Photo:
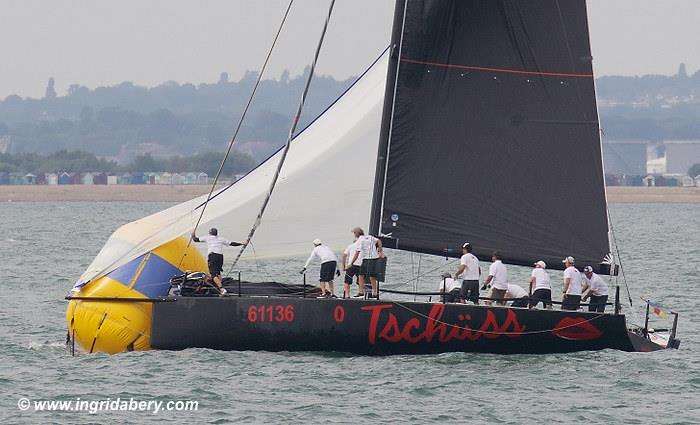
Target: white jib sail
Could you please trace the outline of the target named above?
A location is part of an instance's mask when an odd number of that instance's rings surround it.
[[[369,220],[388,63],[388,49],[348,91],[294,139],[266,213],[253,241],[257,257],[282,257],[309,253],[312,239],[319,238],[334,250],[341,251],[351,240],[350,228],[358,225],[367,228]],[[80,286],[119,267],[145,253],[192,231],[199,213],[197,208],[207,199],[205,195],[122,226],[113,233],[76,285]],[[221,236],[233,241],[240,241],[245,238],[253,224],[279,160],[279,153],[273,156],[233,185],[215,196],[208,205],[199,228],[199,234],[205,234],[210,227],[217,227]]]

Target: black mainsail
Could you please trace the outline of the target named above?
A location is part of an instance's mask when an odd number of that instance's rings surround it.
[[[497,249],[510,264],[529,265],[541,258],[554,268],[561,268],[561,258],[568,255],[576,257],[578,266],[590,264],[599,272],[609,273],[610,266],[604,260],[610,251],[609,232],[598,120],[585,0],[411,0],[398,2],[392,42],[394,49],[387,88],[370,230],[385,236],[387,246],[410,251],[457,256],[464,240],[472,243],[476,253],[485,261]]]

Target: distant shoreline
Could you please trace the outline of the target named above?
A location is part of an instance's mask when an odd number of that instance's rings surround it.
[[[92,202],[183,202],[204,194],[208,193],[210,186],[204,185],[29,185],[1,185],[0,190],[0,202],[79,202],[83,201]],[[607,187],[607,194],[610,203],[700,203],[700,187],[615,187]]]

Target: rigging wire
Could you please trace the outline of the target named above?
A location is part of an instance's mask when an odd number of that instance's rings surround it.
[[[220,165],[206,200],[203,205],[196,223],[190,236],[186,247],[178,265],[179,269],[193,240],[193,238],[205,212],[207,206],[212,197],[214,191],[224,167],[233,147],[251,104],[254,98],[267,66],[275,46],[290,12],[294,0],[290,0],[281,22],[262,66],[260,72],[241,116],[229,144],[225,155]]]
[[[627,283],[623,265],[622,260],[620,256],[619,250],[611,217],[608,212],[608,218],[610,225],[611,233],[613,237],[613,241],[618,262],[620,263],[620,270],[626,290],[628,297],[630,307],[633,307],[632,299],[629,287]]]
[[[286,158],[303,109],[318,59],[334,6],[336,0],[331,0],[328,12],[315,53],[300,101],[292,122],[286,143],[282,152],[281,157],[264,201],[252,227],[246,240],[250,241],[253,237],[255,232],[261,223],[262,217],[268,204]],[[248,245],[244,243],[231,266],[231,270],[236,265]]]

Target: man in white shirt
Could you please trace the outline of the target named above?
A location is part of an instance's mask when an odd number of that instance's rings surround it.
[[[337,266],[337,257],[330,248],[322,244],[321,240],[317,238],[313,242],[314,248],[300,273],[305,273],[309,265],[314,258],[317,257],[321,260],[320,279],[319,278],[321,294],[318,298],[337,298],[334,294],[333,279],[333,275],[337,273],[339,277],[340,272],[336,270]]]
[[[348,245],[343,253],[341,261],[342,263],[342,268],[345,272],[344,281],[344,291],[343,298],[350,298],[351,286],[356,275],[358,279],[358,292],[354,297],[364,297],[363,288],[359,287],[360,271],[362,262],[362,258],[361,254],[351,265],[347,262],[353,258],[357,247],[357,238],[355,238],[354,242]]]
[[[362,255],[362,261],[359,279],[360,288],[364,291],[365,281],[369,278],[371,284],[372,298],[378,298],[378,283],[377,279],[379,271],[379,267],[378,260],[385,257],[381,240],[371,235],[365,235],[363,230],[359,227],[355,227],[352,231],[357,239],[356,251],[350,264],[354,264]]]
[[[193,232],[192,239],[195,243],[204,242],[207,244],[208,256],[208,268],[212,279],[222,295],[228,293],[222,285],[221,273],[223,270],[223,263],[224,259],[223,254],[223,246],[239,246],[247,244],[247,240],[245,243],[231,242],[223,238],[218,236],[218,228],[211,228],[208,235],[201,238],[198,238]]]
[[[574,266],[575,259],[571,256],[569,256],[562,260],[566,268],[564,271],[564,286],[562,302],[562,310],[578,310],[580,306],[581,296],[581,274]]]
[[[485,286],[491,286],[491,293],[490,297],[496,300],[497,304],[505,305],[504,298],[508,288],[507,277],[507,271],[505,266],[501,260],[501,256],[499,252],[494,252],[491,257],[492,263],[489,269],[489,274],[485,282]]]
[[[536,307],[541,300],[543,307],[548,309],[552,309],[551,299],[551,290],[550,277],[546,270],[546,263],[541,260],[534,263],[535,268],[533,269],[529,280],[531,296],[530,307]]]
[[[518,285],[512,284],[508,284],[507,287],[506,298],[512,300],[511,307],[519,307],[523,308],[528,307],[528,293],[523,288]]]
[[[460,259],[460,264],[456,273],[455,274],[455,279],[462,281],[461,292],[460,291],[461,302],[465,303],[467,299],[475,304],[479,304],[479,284],[480,270],[478,258],[472,254],[472,247],[469,242],[465,242],[462,247],[463,256]]]
[[[442,279],[439,284],[439,290],[442,294],[443,302],[450,303],[455,303],[460,301],[461,297],[460,293],[461,289],[461,283],[458,279],[453,279],[449,272],[446,272],[441,275]]]
[[[585,278],[583,283],[584,287],[583,290],[587,292],[583,299],[584,301],[590,296],[589,311],[594,312],[604,312],[608,298],[608,286],[602,277],[593,272],[593,268],[589,265],[584,268],[584,274]]]

